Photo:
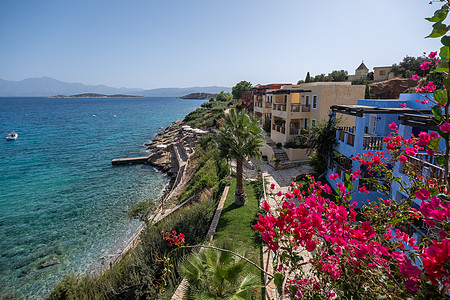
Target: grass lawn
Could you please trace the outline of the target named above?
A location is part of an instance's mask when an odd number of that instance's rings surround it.
[[[258,218],[257,214],[259,207],[254,191],[250,184],[245,183],[245,190],[247,198],[247,203],[243,206],[237,206],[234,202],[234,195],[236,187],[236,179],[233,177],[231,184],[223,209],[213,241],[214,245],[221,247],[222,244],[230,245],[234,250],[239,249],[245,252],[245,257],[251,260],[261,267],[261,258],[262,246],[259,232],[252,228]],[[262,276],[261,272],[249,264],[249,270],[254,271],[258,276]],[[259,290],[257,299],[261,299],[261,290]]]

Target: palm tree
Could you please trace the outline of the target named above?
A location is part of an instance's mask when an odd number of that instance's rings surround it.
[[[246,199],[243,184],[243,161],[255,157],[259,158],[260,156],[259,147],[263,147],[263,132],[256,119],[252,116],[247,114],[243,111],[237,111],[236,109],[232,109],[225,117],[225,121],[219,131],[218,143],[221,154],[227,158],[227,159],[232,158],[236,159],[236,182],[235,203],[238,205],[245,205]]]
[[[181,273],[188,282],[189,286],[184,295],[186,299],[231,299],[235,300],[242,299],[251,299],[254,294],[254,290],[261,286],[258,277],[253,274],[244,274],[246,266],[246,262],[233,254],[213,249],[207,249],[191,255],[181,266]]]

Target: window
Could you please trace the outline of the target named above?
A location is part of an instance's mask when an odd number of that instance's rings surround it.
[[[286,94],[284,97],[284,102],[287,103],[287,100],[288,96]]]
[[[308,124],[309,120],[308,119],[304,119],[304,129],[308,129]]]
[[[306,95],[305,98],[305,106],[309,106],[310,104],[310,95]]]
[[[315,119],[311,119],[311,127],[315,127],[316,125],[316,120]]]
[[[317,107],[317,102],[318,98],[317,100],[317,95],[313,95],[312,106],[313,109],[316,109]]]
[[[385,70],[380,70],[380,76],[384,76],[385,74]]]

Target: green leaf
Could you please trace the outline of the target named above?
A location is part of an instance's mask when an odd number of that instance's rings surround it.
[[[345,176],[345,180],[348,181],[350,180],[350,174],[347,174],[346,172]]]
[[[438,131],[438,132],[440,136],[447,140],[449,140],[450,135],[447,131],[446,133],[442,132],[439,128]]]
[[[439,72],[445,72],[449,70],[448,63],[450,55],[448,46],[444,46],[440,48],[440,52],[439,54],[440,58],[441,58],[436,67],[436,71],[432,71],[432,73]]]
[[[436,138],[432,139],[428,145],[429,148],[434,151],[437,152],[439,147],[440,139],[442,138],[438,137],[440,138]]]
[[[443,80],[443,84],[446,88],[446,90],[448,86],[450,89],[450,78],[446,78]]]
[[[429,190],[431,194],[431,196],[435,196],[437,195],[439,191],[438,189],[433,187],[434,188],[429,188]]]
[[[445,166],[446,162],[445,157],[443,156],[437,156],[435,159],[436,163],[437,163],[442,166]]]
[[[448,29],[446,25],[440,22],[434,23],[432,33],[428,36],[425,38],[434,38],[442,36],[446,34],[449,29]]]
[[[440,122],[443,121],[442,108],[437,105],[436,105],[432,108],[432,112],[436,119],[436,120]],[[435,97],[434,99],[439,102]]]
[[[450,36],[443,36],[441,40],[441,43],[446,46],[450,46]]]
[[[434,16],[430,18],[424,18],[427,20],[431,22],[440,22],[444,21],[447,16],[448,12],[448,9],[444,6],[440,9],[435,11]]]
[[[449,61],[450,54],[449,50],[449,46],[443,46],[440,48],[440,52],[439,55],[441,59],[441,61],[443,60],[447,62]]]
[[[433,94],[433,97],[435,101],[443,105],[445,105],[447,102],[447,93],[442,90],[435,90]],[[443,83],[446,87],[447,85],[446,80],[450,83],[450,79],[445,79]],[[442,110],[440,109],[439,109],[440,111]],[[450,88],[450,85],[448,85],[449,86]],[[442,111],[441,114],[442,116]]]
[[[281,294],[282,285],[284,280],[284,275],[279,272],[278,272],[274,274],[274,282],[277,287],[279,293]]]

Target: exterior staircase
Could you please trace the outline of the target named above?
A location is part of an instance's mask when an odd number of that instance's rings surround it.
[[[279,159],[281,163],[282,162],[289,161],[289,159],[285,151],[276,147],[276,143],[272,141],[269,137],[266,137],[266,144],[272,148],[274,153],[274,157]]]

